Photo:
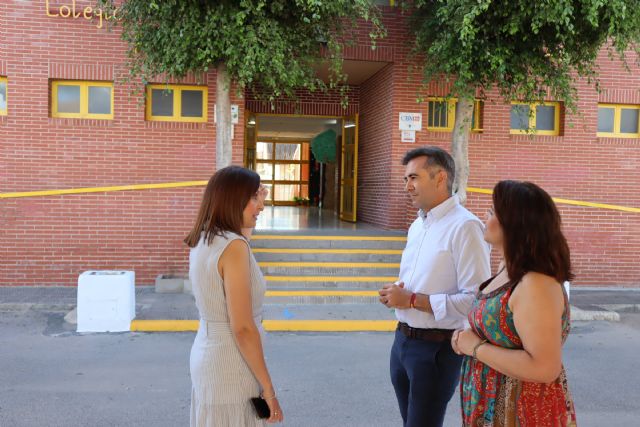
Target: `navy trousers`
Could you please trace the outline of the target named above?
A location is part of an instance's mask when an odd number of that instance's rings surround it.
[[[390,363],[391,380],[395,390],[404,427],[442,427],[447,405],[452,396],[459,381],[462,357],[454,353],[449,340],[441,342],[426,341],[406,337],[401,331],[396,330],[394,343],[391,350]]]

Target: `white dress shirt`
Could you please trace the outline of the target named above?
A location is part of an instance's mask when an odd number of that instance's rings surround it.
[[[404,283],[404,288],[412,292],[428,295],[433,310],[433,314],[413,309],[395,309],[397,320],[416,328],[458,329],[465,327],[468,314],[480,284],[490,277],[489,245],[483,239],[483,224],[479,219],[460,204],[457,196],[453,196],[448,199],[425,214],[422,209],[409,229],[406,248],[403,252],[401,260],[399,280]]]

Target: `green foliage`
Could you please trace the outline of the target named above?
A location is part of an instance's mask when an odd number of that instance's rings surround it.
[[[404,6],[411,12],[411,27],[415,38],[414,55],[423,58],[425,82],[444,77],[452,80],[452,95],[473,97],[477,88],[483,92],[495,86],[506,99],[518,99],[530,102],[551,98],[564,101],[570,111],[575,111],[576,92],[573,80],[576,75],[587,78],[590,82],[597,82],[595,60],[601,48],[608,45],[610,54],[618,53],[623,60],[625,50],[632,48],[637,51],[640,38],[640,0],[417,0],[404,2]]]
[[[302,197],[295,196],[294,195],[293,200],[297,205],[308,205],[310,201],[310,199]]]
[[[359,17],[372,23],[370,37],[373,42],[384,35],[377,10],[369,0],[240,0],[236,1],[194,0],[125,0],[118,13],[123,31],[123,39],[128,43],[131,75],[142,77],[144,81],[154,76],[181,77],[190,72],[206,72],[224,63],[231,79],[239,85],[239,89],[257,88],[272,100],[282,96],[293,96],[295,88],[326,89],[327,85],[316,77],[313,66],[322,60],[329,61],[332,73],[329,87],[342,86],[345,80],[341,70],[341,42],[348,38],[350,30]],[[321,47],[324,43],[327,53],[323,55]]]

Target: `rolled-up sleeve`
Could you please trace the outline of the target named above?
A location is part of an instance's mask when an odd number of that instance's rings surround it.
[[[470,220],[461,225],[453,236],[451,250],[456,272],[458,293],[449,294],[432,294],[429,298],[435,320],[439,321],[448,318],[458,318],[465,321],[473,303],[477,291],[480,284],[490,277],[489,245],[484,241],[482,224],[476,220]]]

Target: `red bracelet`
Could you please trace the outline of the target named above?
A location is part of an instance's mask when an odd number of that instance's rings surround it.
[[[415,307],[415,302],[417,294],[416,293],[412,293],[410,300],[410,308],[414,309]]]

